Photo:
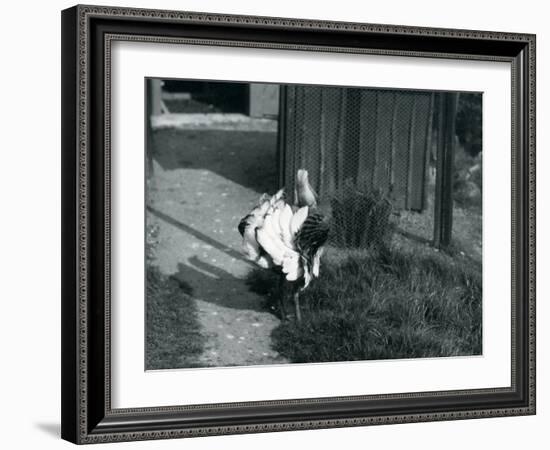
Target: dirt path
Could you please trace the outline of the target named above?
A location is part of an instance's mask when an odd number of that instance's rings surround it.
[[[271,332],[279,323],[279,319],[263,307],[263,298],[250,291],[243,281],[252,267],[249,262],[243,259],[240,252],[240,237],[236,228],[239,220],[259,196],[257,190],[234,181],[238,178],[236,174],[229,178],[218,173],[229,170],[227,164],[220,170],[215,171],[205,168],[194,156],[200,159],[201,155],[195,155],[185,152],[185,161],[172,161],[164,166],[155,162],[154,186],[151,190],[151,207],[148,212],[148,219],[159,225],[158,246],[156,250],[156,263],[164,274],[176,277],[184,289],[192,295],[196,302],[199,320],[207,340],[204,352],[199,359],[199,365],[218,366],[283,363],[287,361],[271,348]],[[224,155],[220,154],[218,160],[222,165]],[[157,160],[166,162],[161,154]],[[226,148],[219,152],[231,152]],[[236,166],[240,170],[247,169]]]

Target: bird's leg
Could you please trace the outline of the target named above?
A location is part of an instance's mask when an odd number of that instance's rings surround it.
[[[293,294],[295,309],[295,315],[297,322],[301,322],[301,313],[299,301],[299,297],[300,291],[297,289],[296,289]]]
[[[278,297],[279,305],[279,313],[282,321],[285,321],[287,317],[284,300],[285,300],[286,293],[285,284],[285,276],[282,272],[279,276],[279,293]]]

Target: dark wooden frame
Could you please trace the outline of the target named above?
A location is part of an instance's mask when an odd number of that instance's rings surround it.
[[[521,34],[255,17],[88,6],[76,6],[62,12],[62,394],[62,437],[75,443],[85,443],[316,428],[535,414],[535,35]],[[110,42],[121,40],[232,46],[464,59],[508,61],[512,64],[512,319],[512,383],[510,387],[478,390],[289,400],[226,404],[145,408],[126,410],[111,408],[110,393],[110,120]]]

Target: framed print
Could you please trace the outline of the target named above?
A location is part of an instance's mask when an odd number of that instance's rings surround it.
[[[535,414],[535,35],[89,6],[76,6],[62,12],[62,224],[62,437],[76,444]]]

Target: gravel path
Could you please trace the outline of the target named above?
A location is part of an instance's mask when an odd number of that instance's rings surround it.
[[[229,133],[224,140],[209,133],[193,133],[186,131],[157,131],[157,140],[161,139],[160,154],[155,155],[154,182],[150,192],[150,207],[147,214],[148,220],[159,225],[159,232],[155,263],[164,274],[176,277],[184,289],[192,295],[197,304],[199,320],[207,340],[204,353],[199,357],[199,364],[206,366],[222,366],[283,363],[288,362],[271,348],[271,332],[279,323],[279,319],[264,307],[264,299],[249,290],[244,281],[252,266],[240,254],[240,236],[237,231],[238,222],[260,195],[259,190],[270,180],[261,179],[263,186],[252,186],[249,177],[242,184],[236,181],[255,167],[248,168],[235,161],[246,161],[239,152],[255,152],[248,164],[258,164],[263,151],[265,158],[274,158],[271,150],[275,137],[274,133],[245,133],[244,140],[251,139],[258,144],[256,148],[232,148],[226,139],[235,136]],[[214,142],[201,142],[207,138]]]

